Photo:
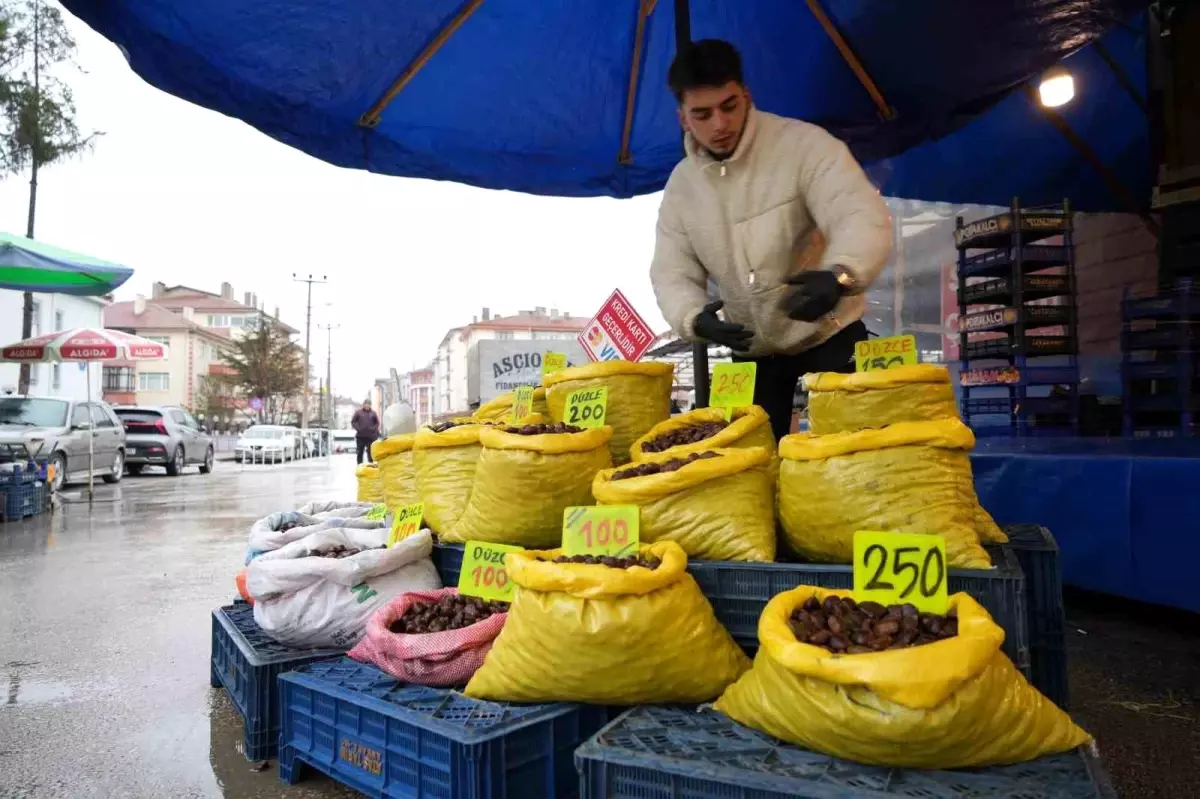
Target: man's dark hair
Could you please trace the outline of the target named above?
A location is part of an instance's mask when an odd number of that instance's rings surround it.
[[[715,39],[706,39],[691,43],[679,52],[671,64],[668,73],[668,84],[677,101],[681,103],[684,92],[690,89],[720,87],[732,81],[740,84],[744,83],[741,57],[735,47],[727,41]]]

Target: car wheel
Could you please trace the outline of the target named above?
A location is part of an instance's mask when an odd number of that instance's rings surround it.
[[[166,466],[167,474],[171,476],[178,476],[183,470],[185,463],[184,449],[180,446],[177,446],[173,454],[172,459]]]
[[[125,468],[128,473],[133,476],[136,476],[141,474],[143,470],[144,466],[143,464],[127,464]]]
[[[103,475],[103,482],[110,484],[115,484],[121,481],[124,474],[124,466],[125,456],[123,450],[118,450],[109,473]]]
[[[65,486],[66,482],[67,473],[66,469],[67,465],[66,457],[60,452],[55,452],[50,459],[50,464],[53,465],[55,474],[51,485],[52,491],[59,491]]]
[[[215,456],[213,447],[210,446],[206,452],[205,458],[199,469],[202,474],[206,474],[211,473],[215,462]]]

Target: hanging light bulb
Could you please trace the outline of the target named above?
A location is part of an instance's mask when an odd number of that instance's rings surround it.
[[[1073,76],[1062,66],[1057,66],[1044,73],[1039,88],[1039,97],[1043,106],[1049,108],[1060,107],[1071,101],[1075,93]]]

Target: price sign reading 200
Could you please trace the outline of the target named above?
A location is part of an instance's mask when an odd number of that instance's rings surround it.
[[[944,539],[940,536],[915,534],[859,531],[854,538],[854,590],[859,601],[871,600],[883,604],[911,603],[923,612],[945,613],[948,605],[947,574]]]

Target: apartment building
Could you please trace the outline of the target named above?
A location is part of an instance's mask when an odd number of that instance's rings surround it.
[[[34,293],[33,300],[32,336],[76,328],[96,328],[102,326],[102,313],[110,301],[101,297],[81,297],[62,294],[48,294]],[[91,369],[92,400],[101,396],[101,366],[97,363],[35,363],[30,365],[29,394],[82,400],[87,398],[88,370]],[[23,293],[18,291],[0,290],[0,344],[7,345],[22,339]],[[20,364],[0,362],[0,394],[15,393],[18,387]]]

